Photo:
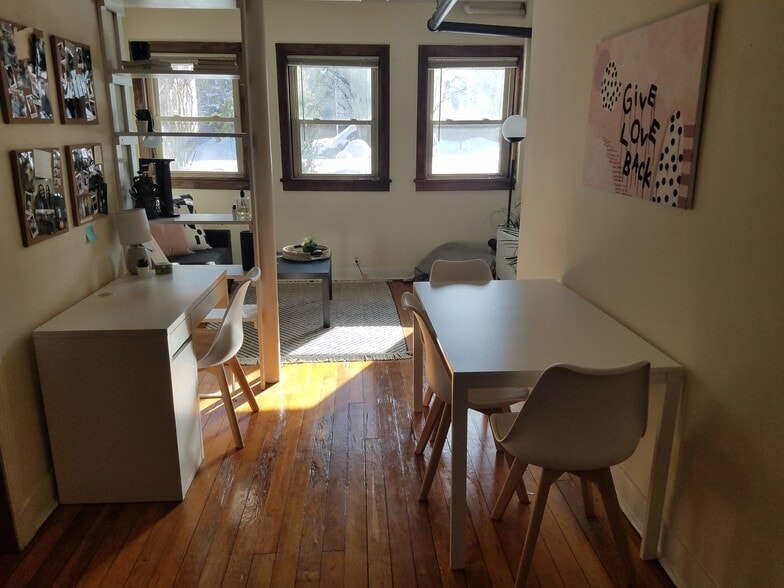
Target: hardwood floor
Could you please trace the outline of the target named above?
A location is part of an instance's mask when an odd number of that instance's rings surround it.
[[[513,498],[501,522],[492,522],[489,514],[507,470],[502,455],[496,452],[485,416],[470,414],[469,447],[467,568],[453,573],[448,567],[448,519],[450,452],[448,443],[427,504],[416,500],[425,462],[412,453],[425,416],[411,414],[412,361],[283,365],[281,381],[257,395],[261,411],[253,414],[244,402],[236,408],[246,444],[243,450],[236,450],[220,401],[203,400],[204,462],[184,502],[59,506],[22,554],[0,556],[0,586],[290,586],[314,582],[324,586],[512,586],[530,508]],[[595,519],[584,518],[579,483],[566,475],[551,492],[529,582],[530,586],[618,586],[621,571],[601,503],[597,498]],[[635,556],[635,568],[643,586],[673,586],[657,562],[644,562]],[[531,467],[525,477],[529,492],[536,492],[539,471]],[[636,554],[640,538],[627,523],[629,543]],[[218,389],[210,375],[201,379],[200,390]],[[395,283],[396,300],[407,285]],[[404,326],[411,326],[404,313]]]

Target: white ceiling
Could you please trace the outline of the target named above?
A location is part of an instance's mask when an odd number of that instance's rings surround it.
[[[171,8],[194,9],[224,9],[237,7],[236,0],[120,0],[121,4],[128,8]],[[436,0],[278,0],[276,1],[297,2],[355,2],[359,1],[370,2],[418,3],[432,4],[434,11],[437,6]],[[506,4],[520,4],[521,0],[470,0],[471,4],[501,5]],[[460,0],[460,4],[469,0]]]

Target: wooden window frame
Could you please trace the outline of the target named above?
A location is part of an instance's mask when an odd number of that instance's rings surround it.
[[[281,139],[282,185],[284,191],[389,191],[389,135],[390,91],[389,74],[390,53],[388,45],[302,44],[292,44],[278,43],[276,47],[280,135]],[[330,176],[322,178],[310,176],[306,177],[296,176],[294,158],[297,151],[293,142],[292,98],[290,94],[290,83],[288,69],[289,57],[299,55],[327,57],[372,57],[378,59],[378,71],[376,89],[376,146],[378,160],[376,173],[373,177],[348,175],[344,177]]]
[[[428,158],[431,152],[430,144],[431,138],[428,121],[429,87],[428,75],[430,59],[439,57],[475,59],[490,58],[518,58],[511,91],[510,110],[506,115],[519,114],[522,95],[524,46],[518,45],[463,46],[451,45],[420,45],[418,56],[417,85],[417,130],[415,191],[471,191],[508,190],[510,185],[509,170],[509,153],[512,145],[502,141],[502,148],[506,154],[501,161],[506,161],[500,173],[481,176],[474,174],[464,176],[434,177],[428,174]]]
[[[150,41],[150,50],[153,57],[157,54],[178,54],[189,55],[202,54],[235,55],[239,77],[237,95],[240,110],[236,113],[239,121],[239,132],[247,132],[248,125],[244,78],[244,56],[241,42],[201,42],[179,41]],[[238,157],[239,173],[206,174],[177,172],[172,174],[172,188],[232,190],[248,189],[250,184],[250,139],[247,134],[239,139],[241,144]],[[149,108],[148,93],[149,89],[144,79],[135,79],[133,82],[135,109]],[[148,149],[142,149],[141,157],[151,157]]]

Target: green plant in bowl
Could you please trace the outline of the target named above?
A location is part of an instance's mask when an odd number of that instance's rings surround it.
[[[315,239],[311,237],[305,237],[302,242],[302,248],[304,252],[311,253],[317,249],[318,245]]]

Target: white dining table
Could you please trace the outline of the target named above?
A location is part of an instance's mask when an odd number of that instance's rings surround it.
[[[682,366],[601,310],[556,280],[497,280],[482,284],[445,284],[415,283],[414,288],[433,326],[438,343],[452,378],[452,417],[451,436],[452,458],[450,528],[450,568],[464,568],[466,539],[467,399],[468,389],[497,386],[532,386],[546,368],[555,363],[565,363],[594,368],[606,368],[626,365],[645,359],[651,363],[651,384],[665,383],[661,419],[648,425],[656,428],[646,516],[642,531],[640,555],[644,560],[657,558],[671,450],[684,374]],[[417,324],[414,320],[414,411],[422,411],[422,346]]]

